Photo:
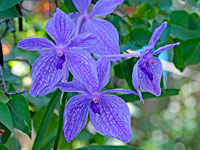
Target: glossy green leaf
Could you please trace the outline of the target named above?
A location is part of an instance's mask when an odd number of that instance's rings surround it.
[[[0,129],[4,130],[4,132],[0,138],[0,144],[5,144],[8,140],[11,134],[11,131],[4,125],[0,122]]]
[[[135,42],[135,44],[142,47],[146,45],[148,42],[151,36],[151,32],[146,29],[142,28],[137,28],[133,29],[130,33],[130,40]]]
[[[12,98],[7,104],[10,110],[14,127],[19,129],[31,137],[31,121],[29,107],[27,102],[25,98],[21,95],[13,95]]]
[[[141,149],[136,147],[126,146],[89,146],[91,147],[80,148],[76,150],[143,150]]]
[[[0,145],[0,150],[9,150],[7,147],[1,144]]]
[[[0,102],[6,103],[7,101],[8,103],[9,98],[5,95],[3,91],[0,91]]]
[[[13,131],[13,125],[10,112],[6,104],[5,104],[1,102],[0,103],[0,122],[4,125],[11,131]]]
[[[16,8],[17,7],[13,7],[6,9],[7,10],[0,11],[0,19],[11,19],[16,17],[20,17],[20,16]]]
[[[158,97],[150,93],[146,92],[142,92],[143,98],[145,100],[152,98],[160,98],[167,97],[171,96],[178,95],[180,90],[178,89],[165,89],[165,91],[162,91],[161,95]],[[121,97],[124,101],[128,102],[131,102],[140,101],[139,97],[137,95],[129,94],[122,94],[117,96]]]
[[[67,8],[67,13],[69,13],[77,11],[77,10],[72,1],[73,0],[64,0],[65,7]]]
[[[169,9],[172,5],[172,0],[159,0],[159,7],[158,5],[159,9],[164,10],[165,10]]]
[[[171,34],[176,37],[183,40],[186,40],[200,37],[200,31],[194,31],[187,29],[184,28],[176,25],[174,25],[172,23],[171,28]]]
[[[0,0],[0,11],[10,8],[14,6],[18,3],[22,1],[23,0]]]
[[[52,117],[53,113],[54,110],[56,106],[60,101],[59,101],[61,94],[61,93],[58,89],[54,94],[49,103],[44,114],[39,128],[37,134],[34,144],[32,149],[34,150],[38,150],[41,146],[42,144],[46,133]]]

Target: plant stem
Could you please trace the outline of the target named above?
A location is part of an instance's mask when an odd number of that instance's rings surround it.
[[[65,105],[67,98],[67,93],[63,93],[65,94],[62,94],[61,99],[60,109],[59,118],[59,123],[56,137],[55,142],[53,148],[53,150],[57,150],[60,138],[61,132],[62,132],[63,122],[63,117]]]
[[[61,93],[58,89],[54,94],[49,103],[45,111],[45,114],[44,114],[38,130],[36,138],[34,142],[33,148],[31,149],[35,150],[39,150],[41,147],[41,145],[44,140],[44,138],[46,134],[46,132],[48,128],[49,123],[50,123],[53,113],[54,110],[58,102],[59,96],[60,98]]]

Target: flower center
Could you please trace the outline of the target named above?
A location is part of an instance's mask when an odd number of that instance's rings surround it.
[[[63,52],[59,50],[57,53],[58,58],[59,57],[63,56]]]
[[[65,61],[65,55],[61,55],[63,56],[58,56],[58,58],[56,66],[57,69],[62,69],[63,64]]]

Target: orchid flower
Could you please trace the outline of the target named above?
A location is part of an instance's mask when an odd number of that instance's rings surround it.
[[[116,92],[120,93],[131,94],[138,94],[132,91],[124,89],[114,89],[101,92],[101,89],[109,82],[110,74],[110,63],[109,59],[105,59],[105,57],[100,57],[97,62],[97,70],[99,82],[98,88],[94,88],[90,89],[87,88],[83,85],[76,81],[69,82],[65,83],[59,83],[58,86],[62,91],[67,92],[77,92],[81,93],[75,96],[70,99],[66,105],[64,113],[64,134],[68,143],[75,138],[85,126],[87,121],[88,115],[88,111],[89,113],[91,122],[98,133],[99,133],[105,136],[110,136],[118,139],[124,142],[129,142],[131,138],[131,125],[130,127],[131,118],[129,109],[126,103],[119,97],[115,95],[107,94],[108,93]]]
[[[160,60],[156,57],[153,56],[162,52],[169,49],[174,47],[175,46],[180,44],[179,42],[177,43],[166,45],[162,47],[159,48],[153,52],[152,52],[154,48],[156,43],[160,37],[162,33],[166,27],[167,26],[167,22],[164,22],[163,24],[156,29],[152,35],[150,40],[147,46],[142,50],[140,54],[140,58],[137,62],[133,68],[132,78],[132,82],[135,88],[136,89],[141,100],[142,102],[143,100],[139,87],[141,87],[144,91],[149,92],[157,96],[160,96],[161,92],[160,83],[162,72],[162,64]]]
[[[68,75],[69,71],[72,73],[74,78],[78,81],[83,84],[89,84],[93,87],[97,87],[99,83],[98,82],[98,78],[97,76],[95,62],[89,53],[83,49],[91,47],[90,45],[94,44],[95,39],[92,35],[87,33],[76,35],[74,35],[75,27],[74,22],[63,12],[58,8],[57,8],[56,12],[53,17],[53,18],[49,20],[45,27],[46,32],[48,33],[51,38],[55,41],[56,45],[49,40],[43,37],[31,37],[26,39],[19,42],[17,46],[24,49],[31,50],[37,50],[42,54],[33,64],[31,73],[33,82],[30,90],[29,91],[30,95],[35,96],[42,96],[55,90],[56,88],[56,84],[63,79],[65,82]]]
[[[113,12],[115,8],[119,5],[123,3],[123,0],[100,0],[94,5],[93,9],[89,14],[88,12],[89,6],[91,2],[91,0],[73,0],[74,5],[75,5],[79,12],[69,14],[70,17],[74,20],[75,20],[76,24],[78,30],[75,31],[78,33],[92,33],[96,36],[97,40],[95,45],[92,50],[91,48],[89,51],[95,54],[103,55],[114,54],[118,54],[120,53],[119,42],[119,36],[117,31],[115,27],[109,22],[105,20],[98,18],[94,17],[105,16]],[[111,60],[114,61],[119,60],[119,58],[115,58]]]

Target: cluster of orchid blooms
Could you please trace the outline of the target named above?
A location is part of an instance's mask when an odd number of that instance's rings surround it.
[[[105,136],[110,136],[118,139],[124,142],[129,142],[131,138],[131,125],[130,127],[131,118],[129,109],[126,103],[120,97],[107,93],[116,93],[134,94],[139,96],[141,101],[144,103],[140,89],[158,96],[161,95],[160,82],[162,71],[162,65],[160,60],[154,55],[180,44],[179,43],[171,44],[162,47],[152,52],[156,43],[167,25],[167,21],[155,30],[148,44],[140,53],[120,54],[119,42],[119,38],[117,30],[110,22],[96,17],[105,16],[113,12],[116,7],[124,2],[121,0],[99,0],[94,6],[92,11],[88,14],[88,11],[91,0],[72,0],[79,12],[72,13],[68,15],[58,8],[53,16],[46,25],[45,29],[49,36],[54,40],[56,44],[46,38],[40,37],[31,37],[18,42],[18,47],[29,50],[37,50],[41,55],[33,64],[31,73],[33,83],[29,92],[31,96],[43,96],[54,91],[58,88],[64,92],[78,92],[79,94],[74,96],[67,102],[64,113],[64,134],[68,143],[75,138],[86,125],[89,113],[91,122],[98,133]],[[110,80],[110,66],[111,61],[116,62],[123,57],[140,57],[133,69],[132,78],[132,82],[136,92],[125,89],[111,89],[103,92],[102,90]],[[73,74],[73,81],[67,82],[69,71]],[[91,55],[98,56],[97,62]]]

